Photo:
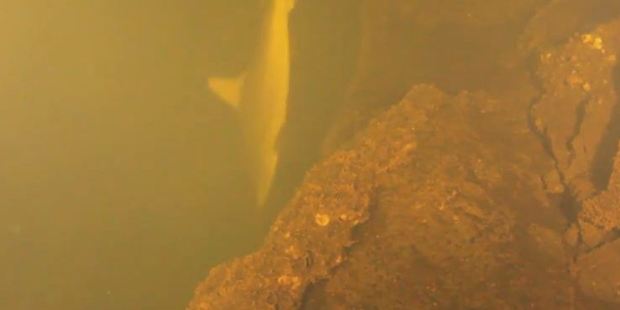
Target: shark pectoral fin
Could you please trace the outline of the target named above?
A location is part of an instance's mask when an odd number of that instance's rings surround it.
[[[238,108],[240,104],[241,93],[244,82],[247,73],[242,73],[239,77],[233,78],[219,78],[213,77],[208,79],[207,83],[209,88],[219,97],[227,103],[236,108]]]

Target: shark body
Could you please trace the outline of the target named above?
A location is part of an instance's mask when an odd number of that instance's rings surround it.
[[[290,60],[288,18],[296,0],[266,0],[266,4],[260,31],[261,37],[253,58],[246,72],[236,79],[226,79],[212,78],[208,80],[209,87],[223,99],[237,109],[244,133],[250,165],[250,172],[255,192],[255,202],[258,208],[263,206],[270,188],[278,158],[278,154],[276,146],[280,130],[285,120],[289,85]]]

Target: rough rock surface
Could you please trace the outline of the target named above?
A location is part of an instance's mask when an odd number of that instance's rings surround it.
[[[579,258],[576,264],[577,276],[580,289],[587,296],[610,303],[620,304],[620,268],[617,267],[620,265],[620,240],[616,240]]]
[[[525,113],[514,113],[511,102],[502,103],[482,93],[465,93],[452,97],[431,86],[416,86],[404,100],[375,121],[357,139],[353,148],[339,151],[309,172],[299,192],[277,219],[262,249],[255,253],[213,269],[208,278],[198,289],[189,309],[352,309],[363,307],[401,309],[463,306],[493,308],[509,306],[566,307],[572,303],[571,283],[565,270],[568,262],[560,237],[566,224],[560,211],[546,194],[537,172],[552,169],[552,162],[528,128]]]
[[[581,234],[581,241],[590,249],[596,247],[614,237],[620,229],[620,152],[616,157],[613,173],[608,186],[606,190],[599,194],[585,201],[578,215],[578,223]]]
[[[587,33],[575,35],[567,44],[544,51],[540,56],[540,64],[537,74],[542,83],[543,96],[533,105],[532,114],[536,128],[548,141],[563,182],[568,186],[571,192],[578,200],[583,200],[597,192],[597,183],[592,174],[595,168],[595,164],[612,158],[605,158],[604,150],[601,145],[608,137],[610,122],[617,116],[618,96],[614,83],[618,52],[620,52],[620,19]]]
[[[620,304],[620,257],[620,239],[618,239],[618,231],[620,231],[620,150],[615,159],[614,170],[606,190],[585,202],[578,216],[578,224],[581,240],[587,252],[579,256],[574,266],[581,290],[588,296],[609,302],[614,302]]]

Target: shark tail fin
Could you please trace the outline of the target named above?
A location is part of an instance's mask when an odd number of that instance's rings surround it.
[[[238,109],[240,104],[241,98],[241,94],[246,75],[245,72],[238,77],[234,78],[218,78],[214,77],[208,79],[208,86],[214,93],[228,104]]]

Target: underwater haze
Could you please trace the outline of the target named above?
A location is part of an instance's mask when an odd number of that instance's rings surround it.
[[[255,238],[248,192],[239,130],[234,112],[206,88],[207,77],[213,72],[222,75],[236,75],[243,68],[254,45],[254,27],[259,11],[247,1],[72,1],[7,0],[0,3],[0,203],[0,309],[183,309],[191,296],[194,287],[215,263],[251,248]]]
[[[0,2],[0,310],[216,309],[370,309],[455,308],[498,308],[617,309],[620,274],[607,272],[620,262],[620,215],[615,207],[620,176],[620,106],[619,102],[620,0],[476,0],[454,1],[416,0],[88,0],[4,0]]]

